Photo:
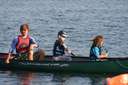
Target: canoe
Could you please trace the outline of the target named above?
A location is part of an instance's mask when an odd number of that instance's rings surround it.
[[[0,69],[9,70],[25,70],[32,71],[49,72],[53,72],[70,73],[88,73],[99,74],[116,73],[124,73],[128,72],[128,58],[111,58],[99,60],[91,60],[87,57],[81,56],[72,56],[72,61],[54,61],[51,55],[47,56],[49,55],[46,56],[44,61],[31,61],[25,60],[23,61],[13,60],[8,64],[7,64],[4,62],[7,57],[8,54],[6,53],[0,53]]]

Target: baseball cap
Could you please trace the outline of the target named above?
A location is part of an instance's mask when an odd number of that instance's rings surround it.
[[[58,36],[67,37],[67,33],[62,30],[58,32]]]

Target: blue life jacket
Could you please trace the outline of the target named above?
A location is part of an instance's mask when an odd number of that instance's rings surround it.
[[[98,60],[98,55],[97,57],[93,51],[93,47],[94,49],[93,45],[90,50],[90,59],[96,60],[97,58]],[[102,50],[101,47],[98,47],[99,51],[99,55],[101,55]]]

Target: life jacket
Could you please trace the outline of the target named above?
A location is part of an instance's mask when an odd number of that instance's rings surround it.
[[[55,56],[61,56],[65,54],[65,53],[64,50],[65,52],[65,47],[64,46],[60,44],[58,40],[57,39],[54,45],[53,54]]]
[[[111,78],[107,78],[107,85],[128,85],[128,73],[124,74],[122,74],[115,76]]]
[[[90,50],[90,59],[96,60],[97,59],[98,59],[96,55],[94,54],[92,50],[94,47],[92,46]],[[100,49],[102,48],[98,47],[99,49],[99,54],[101,55],[102,50]]]
[[[30,37],[28,35],[24,40],[20,34],[18,37],[18,42],[16,46],[16,52],[19,53],[25,53],[29,50],[30,42]]]

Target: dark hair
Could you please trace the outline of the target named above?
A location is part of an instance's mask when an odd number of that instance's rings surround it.
[[[67,35],[68,34],[64,31],[62,30],[58,32],[58,36],[61,36],[66,37]]]
[[[97,46],[99,47],[101,43],[104,39],[102,35],[99,35],[97,36],[92,40],[93,42],[92,46],[94,47]]]
[[[20,27],[20,32],[25,29],[27,29],[29,32],[29,25],[27,24],[22,24]],[[25,28],[24,29],[24,27],[25,27]]]

